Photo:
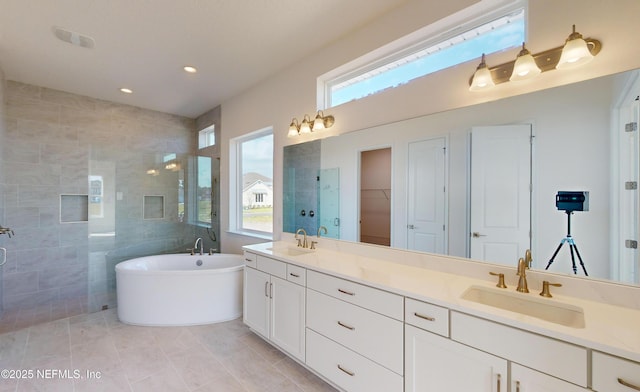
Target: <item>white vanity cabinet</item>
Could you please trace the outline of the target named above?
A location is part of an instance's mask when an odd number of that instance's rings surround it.
[[[397,285],[386,290],[378,283],[367,284],[365,267],[347,265],[343,270],[316,272],[317,265],[296,260],[285,262],[258,253],[245,252],[244,322],[254,331],[345,392],[375,391],[394,392],[467,391],[490,392],[640,392],[640,363],[601,352],[606,345],[589,346],[589,340],[564,340],[551,330],[548,337],[541,328],[528,329],[525,319],[515,319],[513,324],[503,317],[493,321],[490,311],[481,313],[460,303],[448,305],[447,297],[432,297],[432,304],[427,296],[405,297],[406,291]]]
[[[307,365],[347,392],[372,391],[399,392],[403,390],[403,297],[367,286],[313,271],[307,271]]]
[[[640,363],[630,361],[599,352],[593,350],[592,357],[592,386],[593,390],[601,392],[627,392],[640,391]]]
[[[519,364],[559,379],[583,388],[587,388],[588,366],[588,352],[586,348],[550,338],[465,314],[451,311],[451,339],[509,360],[512,366]],[[521,392],[526,392],[524,380],[521,384]],[[534,392],[537,388],[528,388]],[[513,384],[511,391],[515,392]],[[515,380],[512,372],[512,381]]]
[[[456,342],[444,337],[428,332],[407,324],[405,328],[405,392],[456,391],[493,392],[507,392],[508,382],[508,364],[506,360]]]
[[[511,377],[511,392],[588,392],[590,390],[547,375],[528,368],[515,363],[510,363]]]
[[[288,264],[262,256],[257,255],[254,268],[250,267],[247,261],[245,268],[244,314],[243,321],[251,328],[291,355],[303,361],[305,360],[305,316],[306,296],[305,287],[300,284],[300,279],[304,277],[306,270],[297,268],[288,268]],[[288,279],[289,273],[293,273],[292,279]],[[245,259],[252,259],[247,257],[245,252]]]

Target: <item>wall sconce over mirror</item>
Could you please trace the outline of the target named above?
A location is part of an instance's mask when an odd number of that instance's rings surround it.
[[[301,123],[298,122],[297,118],[293,118],[291,123],[289,127],[288,137],[293,137],[304,134],[309,134],[323,129],[330,128],[335,122],[334,116],[330,115],[325,116],[322,110],[319,110],[314,120],[311,120],[309,115],[305,114]]]
[[[602,45],[600,41],[592,38],[583,38],[581,34],[576,32],[574,24],[573,31],[566,40],[564,45],[535,54],[531,54],[525,47],[524,42],[516,60],[489,68],[486,63],[485,54],[482,55],[481,61],[470,81],[470,91],[481,91],[507,81],[519,81],[533,78],[539,74],[554,69],[568,69],[582,65],[590,61],[600,52]]]

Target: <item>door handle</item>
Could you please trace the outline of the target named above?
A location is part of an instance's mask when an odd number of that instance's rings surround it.
[[[487,235],[479,233],[480,232],[473,232],[472,235],[472,237],[477,238],[487,236]]]

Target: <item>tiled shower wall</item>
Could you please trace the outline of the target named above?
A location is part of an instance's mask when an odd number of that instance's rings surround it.
[[[285,147],[283,167],[285,166],[283,212],[283,231],[293,233],[299,228],[304,228],[308,234],[315,234],[318,228],[319,207],[318,202],[318,177],[321,164],[321,140],[309,142]],[[301,214],[304,209],[304,215]]]
[[[195,229],[183,221],[178,211],[178,194],[180,171],[151,175],[146,172],[152,168],[164,169],[164,160],[174,154],[177,163],[185,165],[195,145],[194,120],[11,81],[7,81],[5,93],[6,129],[2,133],[0,168],[4,175],[4,221],[0,223],[14,228],[15,238],[0,240],[9,251],[2,278],[5,313],[13,309],[42,306],[43,312],[64,313],[99,310],[103,306],[115,305],[113,264],[132,255],[158,253],[191,242]],[[64,195],[89,195],[88,220],[70,223],[60,223],[60,197]],[[145,195],[164,196],[165,214],[161,219],[144,220],[142,203]],[[99,175],[102,182],[99,195],[92,195],[88,182],[89,175]],[[98,212],[92,204],[101,204]]]

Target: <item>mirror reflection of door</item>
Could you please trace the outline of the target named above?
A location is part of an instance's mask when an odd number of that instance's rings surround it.
[[[640,113],[640,79],[635,79],[617,109],[619,125],[617,129],[619,141],[616,147],[617,153],[618,179],[617,187],[619,194],[618,211],[612,218],[612,223],[619,226],[619,233],[613,232],[616,237],[612,254],[612,278],[628,283],[640,283],[640,258],[638,248],[638,241],[640,236],[638,221],[640,217],[640,198],[638,194],[638,182],[640,178],[640,139],[639,135]]]
[[[472,128],[471,144],[470,245],[470,255],[472,259],[483,260],[515,266],[519,258],[524,256],[526,250],[532,246],[530,237],[531,229],[531,139],[532,133],[530,124],[478,127]]]
[[[408,150],[408,176],[407,235],[407,249],[443,254],[447,253],[446,245],[447,231],[445,223],[447,214],[446,203],[445,171],[445,138],[439,138],[409,143]]]
[[[360,242],[389,246],[391,241],[391,147],[360,152]]]

